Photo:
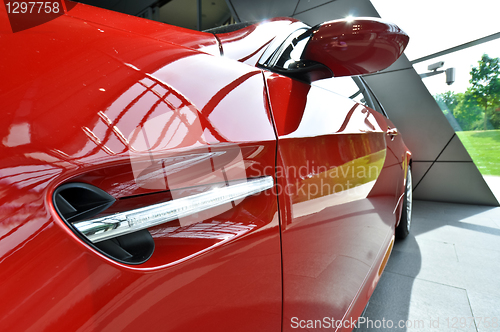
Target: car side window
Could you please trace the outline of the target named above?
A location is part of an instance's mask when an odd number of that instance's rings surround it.
[[[389,117],[381,103],[378,100],[376,96],[371,89],[369,85],[365,82],[363,78],[359,77],[359,78],[366,88],[367,93],[370,95],[375,107],[374,109],[378,112],[382,114],[387,118],[389,118]]]
[[[301,56],[309,40],[310,34],[308,28],[302,27],[291,33],[286,39],[273,53],[268,59],[263,59],[262,65],[267,68],[280,69],[293,69],[301,60]]]
[[[315,81],[311,85],[325,89],[347,97],[376,111],[387,117],[387,114],[362,78],[358,76],[354,76],[352,77],[337,77]]]
[[[371,97],[368,93],[363,83],[359,79],[356,83],[356,78],[352,77],[335,77],[333,78],[325,79],[313,82],[311,85],[325,89],[336,93],[354,100],[355,101],[371,108],[374,108],[374,104]]]

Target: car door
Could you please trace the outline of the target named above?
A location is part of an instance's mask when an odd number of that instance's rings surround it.
[[[277,197],[272,191],[276,154],[276,138],[265,97],[265,86],[260,70],[229,60],[80,19],[62,16],[47,23],[18,34],[2,33],[2,39],[12,47],[6,57],[12,70],[7,72],[0,89],[3,105],[0,175],[0,298],[0,326],[7,331],[75,331],[79,330],[126,331],[185,331],[202,330],[235,331],[281,330],[281,257]],[[112,219],[131,211],[137,214],[127,221],[129,226],[156,218],[158,210],[139,210],[189,201],[192,207],[203,194],[210,195],[202,203],[206,208],[188,216],[179,214],[172,220],[141,229],[143,236],[121,235],[99,238],[107,229],[89,234],[83,226],[91,226],[99,220],[113,231],[117,224]],[[123,15],[120,20],[132,20],[138,30],[150,23]],[[245,189],[243,196],[233,196],[235,187]],[[95,15],[106,17],[106,12],[96,9]],[[166,34],[170,27],[161,25]],[[188,205],[177,207],[177,213]],[[92,216],[94,209],[103,210]]]
[[[359,90],[351,78],[325,80],[322,84],[310,84],[267,71],[266,78],[271,107],[278,134],[278,162],[277,169],[279,201],[282,214],[282,242],[284,305],[283,327],[285,331],[301,327],[311,327],[308,322],[317,322],[316,327],[330,328],[351,317],[357,318],[363,309],[377,282],[389,253],[394,236],[394,208],[395,190],[388,196],[372,195],[372,191],[381,179],[389,151],[386,143],[387,125],[382,115],[364,105],[359,97],[357,101],[344,96],[341,91],[330,90],[337,86],[342,89],[348,79]]]

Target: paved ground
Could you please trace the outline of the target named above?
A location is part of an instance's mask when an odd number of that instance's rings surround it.
[[[377,324],[376,320],[392,320],[394,327],[377,329],[375,325],[360,327],[355,331],[500,331],[500,208],[470,205],[415,201],[411,234],[404,240],[396,243],[386,268],[365,312],[365,318]],[[395,328],[400,320],[408,321],[408,328]]]

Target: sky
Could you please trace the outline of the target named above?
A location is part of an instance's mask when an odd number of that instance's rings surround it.
[[[371,0],[382,18],[397,24],[401,28],[410,36],[410,41],[405,53],[408,58],[412,60],[496,33],[500,31],[500,0],[391,0]],[[440,61],[446,62],[442,69],[456,67],[456,82],[448,87],[444,74],[422,79],[432,95],[449,91],[464,92],[469,85],[471,67],[476,66],[483,53],[487,54],[491,57],[500,57],[500,38],[496,40],[413,65],[419,74],[428,72],[427,65]]]

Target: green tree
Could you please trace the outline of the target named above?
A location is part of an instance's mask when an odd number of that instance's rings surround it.
[[[490,58],[488,55],[484,54],[478,62],[479,66],[471,68],[471,78],[470,80],[471,86],[468,90],[479,106],[481,106],[484,112],[483,125],[483,129],[487,131],[487,125],[488,119],[494,117],[496,121],[497,116],[494,112],[500,103],[500,58]]]
[[[471,130],[481,129],[477,124],[482,118],[483,113],[481,107],[478,106],[474,98],[472,98],[470,92],[462,93],[456,93],[449,91],[444,93],[435,95],[434,98],[455,130],[462,130],[466,131]],[[454,124],[458,124],[458,127]]]
[[[465,93],[459,93],[459,99],[458,104],[454,107],[453,111],[453,115],[464,131],[475,130],[480,130],[482,126],[483,114],[483,110],[481,106],[479,106],[476,100],[472,94],[469,87]]]
[[[438,104],[441,108],[443,111],[448,110],[453,114],[453,110],[457,107],[460,102],[462,97],[463,97],[463,94],[459,93],[455,93],[451,91],[447,91],[447,92],[440,94],[435,95],[434,97]]]

